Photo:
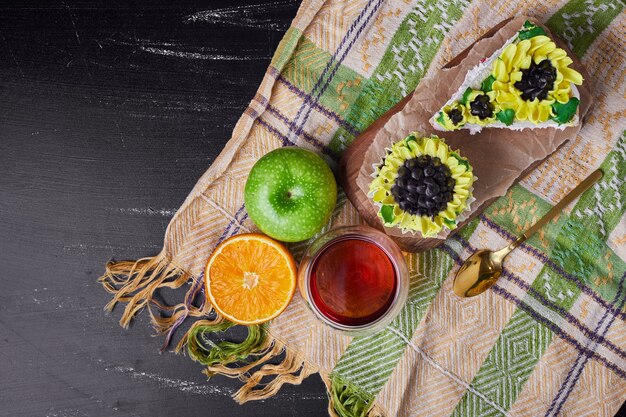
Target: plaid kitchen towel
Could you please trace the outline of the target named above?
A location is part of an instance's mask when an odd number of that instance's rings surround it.
[[[260,88],[234,129],[232,139],[194,188],[167,228],[163,251],[155,257],[109,264],[101,282],[114,297],[108,307],[125,303],[121,324],[126,326],[144,306],[168,345],[175,329],[186,319],[196,320],[179,345],[205,366],[207,374],[220,373],[241,378],[244,384],[235,397],[239,402],[271,396],[285,383],[300,383],[306,376],[318,371],[329,388],[331,415],[440,416],[613,416],[626,398],[626,66],[626,14],[622,0],[539,0],[531,2],[504,0],[305,0],[276,52]],[[286,311],[268,326],[251,326],[243,343],[207,343],[207,334],[224,331],[232,325],[214,314],[202,295],[202,270],[215,245],[232,235],[256,230],[243,205],[243,190],[248,171],[259,157],[279,146],[297,145],[318,151],[332,164],[355,137],[427,77],[503,19],[522,14],[538,19],[569,44],[591,73],[597,104],[580,133],[439,249],[407,256],[412,271],[410,297],[399,317],[381,333],[355,338],[334,334],[310,317],[298,293]],[[606,176],[571,207],[507,258],[507,269],[496,286],[479,297],[462,300],[454,296],[450,286],[461,261],[477,248],[499,248],[509,243],[593,170],[601,166]],[[362,222],[353,206],[342,196],[328,228]],[[157,288],[176,289],[190,283],[182,303],[167,307],[152,297]],[[308,244],[304,242],[290,246],[297,257]]]

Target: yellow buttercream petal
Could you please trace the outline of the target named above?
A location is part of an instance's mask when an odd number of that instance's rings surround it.
[[[505,83],[509,81],[509,73],[507,69],[506,65],[502,59],[498,58],[493,62],[492,67],[492,74],[497,81]]]
[[[466,197],[469,195],[469,191],[461,184],[457,182],[456,186],[455,184],[454,192],[456,195],[457,193],[459,197]]]
[[[583,81],[583,78],[581,74],[575,70],[571,68],[561,68],[561,72],[563,73],[563,79],[577,85],[581,85]]]
[[[498,91],[496,94],[496,100],[501,104],[501,108],[503,104],[506,104],[512,107],[513,107],[513,104],[517,102],[518,97],[519,96],[514,93],[512,93],[508,91]]]
[[[408,213],[404,213],[399,223],[401,228],[406,229],[410,226],[414,219],[412,215]]]
[[[382,181],[380,177],[376,177],[370,184],[370,189],[369,187],[370,192],[372,192],[379,188],[383,186],[383,185]]]
[[[440,143],[437,150],[436,154],[439,158],[443,164],[447,159],[448,150],[447,146],[443,145]]]
[[[534,123],[537,123],[538,117],[537,113],[539,101],[535,99],[535,100],[528,102],[530,101],[525,102],[528,109],[528,120]]]
[[[407,141],[407,145],[412,153],[415,154],[419,154],[423,151],[422,149],[417,142],[418,141],[409,140],[411,141]]]
[[[550,118],[552,110],[552,106],[540,106],[539,109],[539,118],[540,122],[544,122],[546,121]]]
[[[515,69],[524,68],[528,68],[530,65],[530,60],[527,54],[531,46],[531,42],[527,39],[520,42],[516,45],[513,59],[511,63],[511,68],[517,68]],[[527,66],[524,65],[525,62]]]
[[[543,59],[547,59],[548,54],[556,49],[556,45],[554,42],[550,41],[538,47],[533,53],[533,58],[537,64],[543,60]],[[542,59],[537,59],[538,55],[542,57]]]
[[[541,48],[544,45],[552,41],[551,40],[550,38],[544,35],[539,35],[541,36],[536,36],[529,39],[531,42],[531,46],[529,49],[528,54],[533,56],[537,49]]]
[[[447,209],[440,214],[445,219],[453,221],[456,217],[456,214],[453,209],[449,208],[451,207],[449,203]]]
[[[560,48],[556,48],[548,54],[548,58],[552,61],[555,61],[560,60],[565,58],[569,59],[567,55],[566,51]]]
[[[573,62],[573,61],[570,57],[566,56],[558,61],[558,65],[561,67],[566,67],[572,64]]]
[[[523,74],[521,71],[515,71],[511,73],[510,78],[510,83],[514,83],[513,84],[516,82],[521,81]]]
[[[436,155],[436,147],[435,143],[432,139],[428,138],[426,142],[424,148],[424,153],[428,155]]]
[[[459,178],[466,170],[465,166],[461,164],[458,164],[457,166],[453,168],[451,166],[451,172],[454,179]]]
[[[520,120],[527,120],[529,115],[529,109],[527,105],[525,105],[525,102],[520,99],[520,104],[516,110],[516,118]]]
[[[405,146],[398,148],[398,150],[399,156],[404,160],[409,159],[412,157],[412,153],[410,149]]]
[[[391,205],[395,204],[395,200],[393,196],[389,194],[388,194],[381,200],[381,204],[386,205]]]
[[[452,156],[452,157],[446,159],[445,163],[451,170],[460,164],[457,159],[457,158]]]
[[[395,170],[392,170],[388,167],[384,167],[380,170],[379,175],[379,177],[388,181],[393,181],[397,175]]]
[[[386,190],[382,188],[376,191],[373,196],[375,200],[383,200],[386,196]]]
[[[558,90],[554,93],[552,94],[555,99],[559,102],[563,104],[569,101],[570,99],[569,93],[569,89],[564,89],[562,90]]]
[[[509,72],[512,67],[512,63],[514,56],[515,58],[516,50],[517,48],[515,44],[509,44],[503,51],[500,57],[504,63],[508,71],[506,72]]]

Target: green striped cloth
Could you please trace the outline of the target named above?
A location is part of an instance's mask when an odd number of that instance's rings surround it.
[[[626,134],[626,55],[625,51],[626,15],[620,1],[544,1],[534,2],[427,0],[415,2],[391,1],[334,1],[322,3],[310,24],[290,29],[283,42],[292,46],[279,51],[273,63],[279,89],[294,101],[269,99],[269,110],[260,115],[261,120],[287,138],[317,148],[329,155],[340,154],[357,135],[417,86],[422,77],[431,74],[499,21],[520,14],[534,16],[567,42],[592,75],[598,104],[580,134],[441,248],[410,257],[413,274],[409,301],[399,317],[384,332],[351,340],[303,325],[302,306],[294,306],[269,329],[273,334],[304,354],[330,381],[336,401],[334,411],[342,415],[358,415],[375,402],[374,412],[392,416],[574,415],[613,416],[626,398],[626,285],[624,280],[626,269]],[[483,297],[460,301],[451,293],[451,280],[460,264],[475,248],[504,246],[542,215],[571,188],[597,167],[602,167],[607,176],[571,208],[510,258],[502,281]],[[353,214],[348,207],[335,223],[349,223]],[[312,4],[305,4],[299,13],[311,13]]]

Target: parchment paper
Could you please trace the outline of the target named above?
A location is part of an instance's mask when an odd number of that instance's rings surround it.
[[[360,148],[357,152],[348,150],[343,166],[348,166],[346,186],[348,196],[368,223],[384,231],[398,241],[405,250],[418,250],[436,246],[449,236],[449,230],[435,238],[425,239],[418,235],[403,234],[399,228],[385,228],[376,215],[377,209],[371,200],[363,198],[363,194],[367,195],[369,184],[372,180],[373,164],[379,163],[387,147],[414,131],[426,136],[434,134],[445,139],[452,149],[458,149],[463,156],[467,157],[478,180],[474,185],[474,202],[466,223],[475,217],[491,202],[501,196],[527,173],[569,139],[577,134],[592,103],[589,75],[580,62],[563,42],[553,36],[544,26],[525,16],[519,16],[508,21],[502,22],[440,70],[422,81],[413,93],[386,114],[355,140],[352,146]],[[485,127],[480,134],[470,135],[468,131],[438,132],[430,125],[429,119],[463,83],[467,71],[494,52],[520,29],[527,19],[543,27],[558,46],[565,49],[574,62],[571,66],[583,74],[584,82],[579,88],[581,101],[578,111],[580,121],[578,125],[559,130],[553,128],[525,129],[521,131]],[[350,165],[357,163],[359,168],[355,179],[350,179]],[[370,145],[364,150],[365,143],[359,141],[369,141]]]

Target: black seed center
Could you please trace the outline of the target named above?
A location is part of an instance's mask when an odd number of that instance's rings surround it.
[[[455,108],[451,110],[447,113],[450,119],[454,125],[456,125],[461,122],[463,117],[461,111]]]
[[[427,155],[423,155],[407,160],[398,170],[398,175],[391,189],[391,194],[402,210],[414,215],[434,217],[438,213],[444,210],[453,197],[453,191],[456,183],[452,176],[450,169],[437,157],[431,157]]]
[[[483,94],[479,94],[470,104],[470,113],[475,116],[479,117],[481,119],[485,119],[493,117],[494,106],[490,102],[489,96]]]
[[[536,99],[543,100],[547,97],[549,91],[553,89],[556,78],[556,70],[548,59],[546,59],[537,64],[532,62],[530,68],[521,70],[522,74],[522,79],[514,84],[515,87],[520,90],[522,99],[529,101]]]

